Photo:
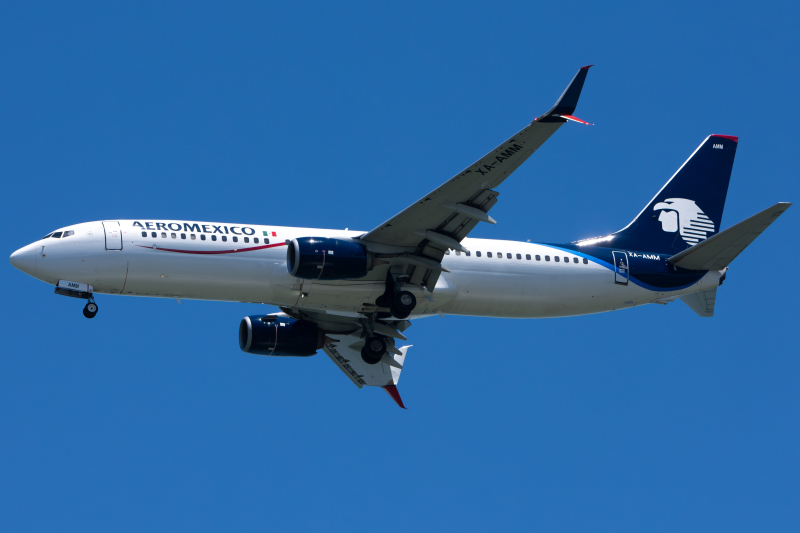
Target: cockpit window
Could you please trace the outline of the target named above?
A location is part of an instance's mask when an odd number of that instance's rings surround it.
[[[74,230],[67,230],[69,231],[65,231],[62,236],[64,238],[74,235]]]
[[[48,234],[43,237],[42,239],[44,239],[48,238],[52,236],[54,232],[52,232]]]
[[[61,238],[62,234],[62,232],[56,232],[52,234],[52,238]]]

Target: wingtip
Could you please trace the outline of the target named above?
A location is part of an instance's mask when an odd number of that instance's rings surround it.
[[[382,387],[398,405],[400,408],[406,409],[395,385],[387,385]]]
[[[536,121],[545,122],[559,122],[559,116],[572,116],[575,111],[585,80],[588,74],[588,70],[592,65],[588,65],[580,68],[578,72],[573,78],[554,106],[546,113],[536,119]],[[556,117],[554,121],[550,117]]]
[[[594,125],[593,123],[589,123],[586,121],[578,118],[572,115],[554,115],[568,120],[580,123],[586,125]]]

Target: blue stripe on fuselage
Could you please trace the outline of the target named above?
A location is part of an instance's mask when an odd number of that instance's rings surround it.
[[[629,265],[629,280],[640,287],[656,292],[662,292],[682,290],[696,284],[708,271],[692,271],[680,268],[675,271],[670,271],[670,266],[666,261],[668,255],[636,252],[606,248],[585,246],[579,247],[572,245],[558,245],[542,243],[536,243],[542,246],[564,251],[585,258],[614,272],[613,258],[612,251],[624,252],[628,255]],[[660,259],[639,259],[644,255],[651,256],[658,255]]]

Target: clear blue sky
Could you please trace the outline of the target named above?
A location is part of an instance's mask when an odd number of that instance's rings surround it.
[[[700,319],[681,302],[602,315],[534,321],[450,317],[419,320],[408,332],[413,345],[399,387],[409,410],[399,410],[382,390],[355,388],[324,354],[302,360],[243,355],[237,344],[238,320],[269,308],[245,304],[99,297],[100,314],[90,322],[81,315],[82,302],[53,295],[52,288],[2,263],[4,348],[0,360],[0,524],[7,531],[522,530],[567,531],[795,531],[800,529],[800,369],[798,342],[798,206],[792,208],[733,264],[711,319]],[[604,234],[625,226],[709,133],[740,136],[723,228],[780,201],[798,201],[798,9],[790,2],[580,3],[382,3],[200,2],[70,3],[6,2],[0,10],[0,169],[3,186],[0,241],[5,255],[58,227],[93,219],[166,218],[369,230],[452,176],[549,108],[581,65],[593,64],[576,114],[597,126],[566,125],[507,182],[492,214],[500,224],[476,228],[478,237],[559,242]]]

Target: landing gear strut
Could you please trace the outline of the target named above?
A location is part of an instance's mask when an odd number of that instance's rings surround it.
[[[88,319],[94,318],[98,311],[98,307],[96,303],[92,299],[87,303],[83,309],[83,315]]]

